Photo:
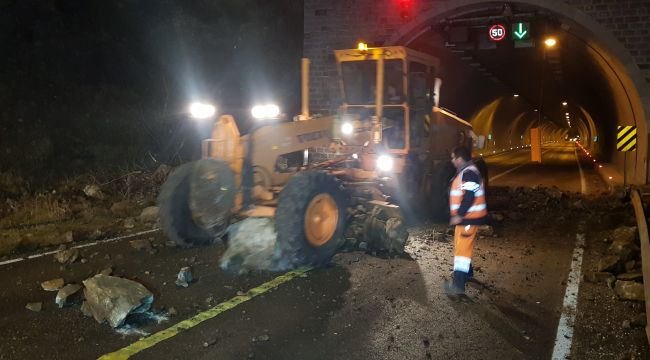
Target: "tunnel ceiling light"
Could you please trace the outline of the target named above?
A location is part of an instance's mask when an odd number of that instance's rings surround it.
[[[563,102],[562,103],[563,106],[567,106],[569,104],[565,101]]]
[[[519,97],[519,94],[515,94],[513,95],[515,98]]]
[[[556,39],[552,37],[549,37],[544,40],[544,43],[547,48],[552,48],[556,46],[557,45],[557,41]]]

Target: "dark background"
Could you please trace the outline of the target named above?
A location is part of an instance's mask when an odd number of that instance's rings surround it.
[[[221,113],[233,113],[245,133],[250,106],[259,102],[277,102],[290,117],[299,111],[300,89],[299,85],[303,32],[303,5],[301,0],[109,0],[0,0],[0,173],[14,174],[34,183],[43,183],[94,169],[129,166],[154,167],[161,163],[174,164],[189,160],[198,154],[200,138],[207,136],[211,124],[200,125],[186,118],[187,104],[193,100],[213,101]]]

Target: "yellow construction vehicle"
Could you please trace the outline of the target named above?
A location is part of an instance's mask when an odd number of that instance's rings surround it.
[[[416,199],[425,204],[436,204],[439,211],[446,208],[445,190],[453,173],[449,166],[449,151],[456,145],[471,145],[471,125],[446,110],[438,108],[440,80],[435,77],[439,61],[432,56],[400,46],[370,48],[361,43],[357,49],[335,51],[343,101],[338,115],[323,117],[310,116],[308,104],[309,59],[302,59],[302,113],[291,122],[278,122],[279,109],[271,104],[255,107],[251,114],[260,122],[246,135],[241,136],[234,118],[229,115],[222,115],[214,125],[211,137],[203,141],[202,160],[183,165],[174,171],[163,186],[159,197],[161,224],[167,235],[181,245],[194,245],[210,243],[222,237],[230,225],[248,217],[268,217],[274,219],[277,234],[276,251],[293,257],[296,265],[319,265],[328,261],[342,244],[350,209],[361,204],[371,208],[383,208],[392,218],[399,217],[397,202],[412,209],[431,210],[424,206],[415,206]],[[211,115],[215,109],[201,104],[197,109]],[[383,227],[370,218],[366,223],[368,227]],[[367,229],[369,234],[377,234],[377,229]],[[395,232],[388,235],[377,235],[389,239]]]

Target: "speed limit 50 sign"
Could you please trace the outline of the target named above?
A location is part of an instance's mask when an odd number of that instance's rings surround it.
[[[506,29],[504,25],[500,24],[493,24],[489,29],[488,35],[490,40],[493,41],[501,41],[505,39],[506,35]]]

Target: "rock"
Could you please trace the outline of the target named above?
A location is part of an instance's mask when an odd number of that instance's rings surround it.
[[[81,306],[81,310],[83,315],[87,317],[93,317],[93,315],[91,311],[87,301],[84,301]]]
[[[42,283],[41,284],[43,290],[48,291],[57,291],[63,287],[65,283],[63,278],[56,278],[58,279],[49,280]]]
[[[275,230],[275,225],[273,220],[268,218],[248,218],[230,226],[228,230],[228,248],[220,260],[220,266],[222,269],[236,272],[243,272],[251,270],[276,270],[276,266],[274,255],[277,234]],[[277,257],[280,262],[277,267],[284,268],[291,268],[292,255]]]
[[[622,326],[623,329],[630,329],[632,328],[631,323],[631,321],[626,319],[626,320],[623,321]]]
[[[127,200],[122,200],[124,201],[117,202],[112,205],[110,209],[111,212],[115,215],[121,217],[127,217],[131,216],[135,209],[135,205],[129,201]]]
[[[623,242],[616,240],[609,246],[608,252],[612,254],[618,255],[623,263],[636,258],[640,252],[639,248],[636,244],[627,242]]]
[[[54,254],[54,258],[61,264],[73,263],[74,262],[78,259],[79,255],[79,250],[75,248],[71,249],[58,251],[58,252]]]
[[[74,235],[72,231],[67,231],[64,235],[64,240],[66,243],[70,243],[74,241]]]
[[[569,207],[574,210],[584,210],[585,208],[584,202],[580,199],[571,203]]]
[[[154,223],[158,221],[159,215],[159,208],[156,206],[152,206],[144,208],[139,216],[139,220],[144,223]]]
[[[133,240],[129,242],[132,248],[136,249],[137,250],[152,250],[152,246],[150,241],[147,239],[136,239],[138,240]]]
[[[612,274],[608,272],[587,272],[584,277],[586,282],[597,283],[605,283],[610,284],[616,281],[616,277]]]
[[[636,237],[637,231],[637,226],[628,227],[624,226],[616,229],[612,231],[611,236],[612,242],[618,242],[622,244],[627,243],[633,243]]]
[[[625,271],[629,273],[630,272],[631,272],[635,269],[636,265],[636,261],[634,260],[630,260],[625,263]]]
[[[268,336],[270,335],[264,334],[257,337],[258,342],[259,341],[264,341],[262,342],[269,341],[270,337]]]
[[[479,225],[478,231],[479,235],[488,236],[493,236],[495,232],[494,231],[493,227],[489,225],[481,225],[480,227]]]
[[[83,258],[79,261],[83,264],[84,264],[88,263],[88,259],[84,258]]]
[[[135,219],[130,217],[124,220],[124,228],[129,229],[133,229],[135,226]]]
[[[58,291],[55,301],[57,305],[61,308],[68,304],[69,302],[68,300],[82,288],[81,285],[75,284],[68,284]]]
[[[167,312],[169,316],[171,316],[172,317],[177,315],[177,311],[174,307],[170,307]]]
[[[91,185],[86,185],[83,190],[84,194],[89,197],[101,200],[105,198],[105,196],[102,192],[99,186],[93,184]]]
[[[367,243],[362,241],[358,244],[358,248],[361,250],[367,250],[368,248],[368,247]]]
[[[187,288],[192,281],[193,281],[193,278],[190,267],[184,267],[182,268],[181,268],[178,274],[177,279],[175,283],[178,286]]]
[[[106,267],[108,268],[103,269],[99,274],[107,276],[109,276],[111,275],[113,270],[112,271],[112,267]]]
[[[132,313],[142,313],[148,311],[154,299],[153,294],[149,291],[141,284],[134,281],[116,277],[103,275],[99,274],[89,279],[83,281],[84,289],[84,293],[88,310],[99,323],[106,321],[114,328],[122,325],[127,316]]]
[[[617,276],[617,279],[620,280],[625,281],[629,281],[642,280],[643,278],[643,274],[641,273],[625,273]]]
[[[615,291],[619,298],[626,300],[645,301],[643,284],[632,281],[617,281],[615,287]]]
[[[598,272],[608,272],[615,273],[619,271],[619,262],[620,258],[619,257],[614,255],[609,255],[611,256],[606,256],[600,259],[598,263]]]
[[[27,303],[25,307],[27,309],[31,311],[38,312],[40,312],[42,309],[42,302],[35,302],[33,303]]]

